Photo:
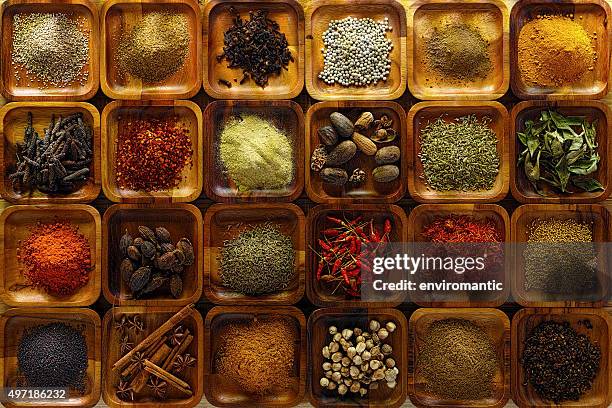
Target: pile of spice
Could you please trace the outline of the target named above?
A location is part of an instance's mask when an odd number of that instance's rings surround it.
[[[358,186],[363,184],[369,176],[363,168],[350,166],[350,162],[357,157],[358,150],[366,156],[372,156],[377,166],[371,171],[371,175],[376,183],[388,183],[398,179],[400,172],[399,168],[395,163],[399,161],[401,153],[400,148],[395,145],[386,146],[379,149],[376,143],[389,143],[396,139],[397,133],[393,127],[393,120],[386,115],[382,115],[377,120],[371,112],[362,112],[354,123],[340,112],[334,112],[329,117],[331,125],[325,126],[318,129],[318,134],[321,144],[316,147],[311,156],[311,171],[319,173],[319,176],[324,183],[337,186],[344,186],[348,183],[352,186]],[[345,168],[349,167],[350,177]],[[346,140],[340,142],[341,138]]]
[[[489,44],[483,37],[478,28],[464,23],[455,22],[446,24],[439,28],[434,28],[430,34],[425,38],[425,59],[428,69],[443,76],[447,79],[463,82],[471,82],[485,78],[492,72],[492,65],[489,53]]]
[[[597,55],[593,43],[596,39],[596,35],[590,36],[582,25],[573,20],[573,16],[551,15],[541,15],[528,22],[521,28],[518,39],[518,67],[524,81],[533,86],[548,87],[556,87],[570,85],[580,81],[587,72],[593,71]]]
[[[600,157],[597,151],[597,121],[590,122],[583,117],[575,117],[565,116],[555,111],[543,110],[537,120],[527,120],[524,125],[526,130],[517,133],[517,137],[523,150],[519,154],[517,166],[522,169],[527,179],[540,195],[546,195],[545,187],[561,193],[572,193],[576,191],[585,191],[592,192],[604,189],[600,182],[590,176],[597,172]]]
[[[187,305],[164,323],[152,332],[146,328],[141,317],[137,315],[122,315],[115,317],[113,328],[114,335],[120,342],[120,350],[122,357],[112,365],[112,370],[119,374],[119,379],[115,386],[115,392],[118,398],[123,401],[133,401],[152,397],[157,400],[165,400],[170,395],[177,399],[181,397],[188,398],[193,395],[192,386],[180,377],[188,377],[188,371],[197,369],[197,357],[193,354],[196,349],[193,345],[194,333],[185,321],[193,312],[193,305]],[[146,337],[142,336],[150,332]]]
[[[53,194],[66,194],[76,191],[89,178],[91,165],[93,157],[93,132],[91,126],[84,122],[82,113],[76,113],[64,118],[52,116],[50,124],[44,131],[44,138],[40,137],[33,126],[33,116],[29,111],[23,141],[16,144],[16,156],[15,171],[9,175],[14,190],[20,192],[32,191],[36,189],[44,193]]]
[[[27,86],[31,86],[34,81],[41,90],[52,87],[63,88],[75,83],[84,85],[89,78],[89,71],[85,68],[89,61],[89,48],[90,31],[84,27],[86,23],[84,18],[62,13],[16,13],[13,18],[12,48],[11,61],[12,66],[22,70],[28,81]],[[22,77],[20,71],[16,69],[15,74],[16,81],[20,81]]]
[[[85,389],[86,372],[88,367],[88,350],[86,340],[82,332],[64,323],[57,322],[30,328],[25,331],[18,344],[17,357],[19,372],[23,377],[26,383],[20,386],[42,388],[69,388],[83,393]]]
[[[423,336],[423,344],[419,347],[416,362],[416,375],[424,379],[426,390],[431,393],[446,400],[477,400],[493,397],[495,373],[500,369],[500,364],[493,341],[485,330],[471,321],[463,319],[450,318],[436,321],[430,324]]]
[[[363,215],[352,219],[343,214],[341,218],[330,216],[326,216],[327,225],[333,225],[321,231],[315,248],[311,248],[317,258],[316,281],[320,282],[332,295],[341,290],[346,296],[359,298],[361,294],[361,283],[369,279],[372,269],[371,261],[377,253],[378,246],[372,244],[389,242],[393,227],[391,219],[386,219],[381,225],[373,219],[364,219]],[[361,250],[364,245],[371,245],[367,250]]]
[[[601,351],[599,345],[593,343],[587,335],[579,333],[566,322],[544,321],[534,328],[529,334],[524,344],[524,348],[520,361],[523,368],[527,383],[531,385],[540,398],[559,404],[565,401],[577,401],[592,388],[593,383],[600,369]],[[588,329],[593,327],[588,320],[583,323]]]
[[[53,296],[69,296],[88,283],[90,278],[89,274],[93,267],[92,263],[90,245],[86,237],[78,231],[78,228],[67,221],[59,220],[51,222],[39,222],[32,228],[27,239],[19,243],[19,247],[17,251],[17,258],[24,268],[23,274],[31,286],[42,289]]]
[[[227,121],[219,132],[218,157],[224,170],[239,191],[245,193],[256,190],[276,190],[284,188],[291,184],[294,178],[295,168],[295,160],[291,138],[269,121],[259,116],[251,115],[243,115],[239,117],[234,117]]]
[[[388,18],[377,22],[370,18],[363,18],[347,17],[341,20],[334,20],[330,21],[328,28],[322,35],[323,45],[322,49],[324,66],[318,77],[327,84],[338,84],[346,87],[351,86],[363,86],[374,85],[381,81],[387,81],[391,67],[390,54],[393,48],[393,41],[386,37],[386,33],[392,31]]]
[[[480,219],[465,215],[451,215],[443,217],[438,217],[431,223],[426,226],[421,234],[431,242],[442,243],[470,243],[474,242],[491,243],[501,242],[501,235],[494,221],[490,218]]]
[[[573,219],[536,219],[529,225],[527,243],[524,250],[525,290],[540,290],[547,293],[556,294],[574,294],[587,293],[593,290],[597,283],[597,258],[596,249],[593,243],[593,225],[589,222],[579,222]]]
[[[190,42],[189,23],[186,15],[181,13],[165,11],[166,12],[146,12],[135,26],[128,31],[123,27],[120,33],[115,59],[119,69],[119,73],[124,76],[128,74],[147,83],[157,83],[167,79],[179,71],[184,65],[189,49]]]
[[[193,149],[189,131],[183,124],[179,123],[177,116],[168,118],[161,118],[130,120],[119,120],[115,160],[116,176],[116,181],[120,189],[139,190],[148,192],[173,189],[178,186],[185,176],[184,170],[193,166]]]
[[[392,354],[393,350],[391,344],[387,343],[389,336],[396,330],[396,324],[390,320],[383,325],[376,320],[371,320],[367,328],[357,327],[340,330],[335,326],[329,326],[328,331],[331,341],[321,349],[324,360],[322,365],[323,375],[318,384],[323,388],[343,396],[350,392],[364,398],[370,390],[377,390],[381,384],[392,390],[396,386],[400,371]]]
[[[133,296],[138,299],[148,296],[157,296],[165,290],[174,298],[180,298],[183,292],[183,279],[186,269],[194,263],[195,257],[193,245],[187,238],[180,238],[174,245],[170,232],[164,227],[150,228],[146,226],[138,226],[138,236],[134,239],[127,229],[119,242],[118,250],[122,259],[120,266],[120,276]]]
[[[215,372],[224,378],[235,383],[243,392],[261,397],[289,388],[291,384],[295,365],[296,346],[295,342],[298,335],[295,325],[286,319],[271,316],[264,318],[259,318],[246,322],[231,322],[224,325],[219,334],[220,345],[213,357]]]
[[[420,133],[420,142],[421,148],[418,155],[423,167],[423,177],[428,187],[437,191],[474,191],[491,190],[499,173],[500,159],[497,149],[498,140],[496,134],[489,126],[491,121],[487,116],[480,120],[474,115],[462,116],[449,122],[440,117],[423,128]]]
[[[249,12],[249,21],[241,19],[239,12],[233,6],[228,9],[233,18],[233,25],[225,32],[223,54],[216,57],[219,63],[225,60],[229,63],[228,67],[242,69],[243,74],[240,85],[252,78],[259,87],[265,87],[268,83],[270,77],[280,75],[283,69],[287,70],[290,63],[294,61],[285,34],[279,31],[280,27],[277,22],[269,18],[267,10],[258,10]],[[219,82],[229,87],[233,86],[230,81],[222,79]],[[235,77],[234,82],[239,81]]]
[[[295,278],[295,253],[291,236],[285,235],[272,225],[264,224],[245,229],[234,239],[224,241],[219,258],[219,274],[223,285],[237,292],[251,296],[259,296],[286,290]]]

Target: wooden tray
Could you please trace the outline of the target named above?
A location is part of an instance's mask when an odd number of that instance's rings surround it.
[[[295,0],[271,0],[263,1],[241,0],[213,0],[206,3],[204,10],[204,32],[203,63],[204,67],[203,82],[205,91],[211,96],[218,99],[291,99],[299,95],[304,85],[304,12],[299,2]],[[248,20],[248,11],[263,10],[268,11],[268,17],[278,23],[280,27],[279,31],[285,34],[294,60],[279,76],[270,76],[268,86],[262,88],[250,80],[241,85],[240,81],[243,74],[242,69],[228,69],[228,61],[217,62],[217,56],[223,54],[224,40],[224,34],[233,24],[233,19],[229,11],[230,6],[239,11],[242,18]],[[232,82],[231,89],[218,81],[224,80]]]
[[[609,314],[602,310],[594,309],[523,309],[514,315],[512,323],[512,400],[521,408],[543,408],[564,406],[575,407],[603,408],[608,407],[612,400],[610,384],[612,359],[610,357],[611,322]],[[525,386],[526,381],[520,360],[524,350],[524,343],[530,331],[543,321],[569,322],[572,328],[579,333],[586,335],[600,346],[602,355],[599,373],[595,379],[592,389],[588,392],[578,401],[568,401],[558,405],[549,401],[545,401],[538,397],[531,385]],[[589,330],[582,323],[587,319],[593,327]]]
[[[299,197],[302,191],[304,182],[304,170],[302,166],[304,153],[304,118],[302,109],[296,102],[284,100],[272,101],[224,101],[215,101],[208,105],[204,112],[205,133],[204,144],[208,148],[204,159],[205,179],[204,187],[207,196],[213,200],[228,203],[238,202],[293,201]],[[226,121],[232,117],[241,114],[249,114],[258,115],[270,121],[278,128],[284,131],[293,142],[293,154],[295,165],[295,174],[291,184],[280,190],[260,190],[244,193],[238,191],[234,183],[224,175],[218,157],[218,132],[223,126]]]
[[[203,180],[202,170],[203,164],[202,113],[198,105],[193,102],[177,100],[179,101],[113,101],[104,108],[102,115],[102,132],[103,136],[102,149],[102,185],[105,196],[115,202],[191,202],[201,195]],[[116,170],[115,166],[116,152],[116,145],[118,138],[120,120],[131,120],[174,116],[178,116],[179,120],[189,131],[193,152],[193,166],[190,168],[186,166],[182,173],[184,177],[175,189],[152,192],[138,191],[119,188],[116,182]]]
[[[328,308],[315,310],[308,319],[308,339],[309,371],[308,396],[311,404],[318,408],[327,407],[350,408],[350,407],[395,408],[402,406],[406,398],[407,393],[408,363],[408,323],[403,313],[395,309],[361,309]],[[370,391],[365,398],[351,397],[350,391],[343,400],[335,393],[324,392],[319,384],[319,380],[324,376],[322,366],[324,359],[321,352],[322,348],[329,343],[328,327],[334,325],[340,331],[345,328],[361,327],[369,331],[368,323],[373,319],[377,320],[382,324],[392,320],[398,328],[386,338],[393,350],[392,355],[400,371],[396,388],[391,389],[381,384],[377,390]]]
[[[495,309],[473,309],[467,308],[461,309],[445,308],[437,309],[419,309],[412,314],[409,325],[410,365],[408,384],[408,391],[410,399],[417,407],[479,407],[500,408],[505,406],[510,396],[510,322],[508,318],[502,311]],[[494,386],[494,397],[477,401],[469,400],[442,400],[425,390],[424,380],[416,372],[419,350],[423,344],[425,332],[433,322],[449,318],[465,319],[471,321],[486,331],[495,345],[498,357],[501,364],[497,371],[493,380]]]
[[[207,298],[215,304],[226,305],[285,305],[297,303],[303,297],[305,284],[304,275],[305,251],[305,215],[298,206],[288,203],[272,203],[268,204],[231,205],[215,204],[207,210],[204,220],[204,229],[206,233],[204,240],[204,291]],[[262,296],[250,296],[239,293],[223,286],[220,276],[219,258],[224,241],[238,237],[239,231],[246,226],[261,225],[266,223],[271,223],[278,226],[279,230],[292,238],[295,251],[295,278],[291,285],[284,291]]]
[[[502,242],[506,243],[510,241],[510,219],[508,213],[503,207],[493,204],[421,204],[412,210],[408,216],[408,242],[415,242],[420,244],[430,242],[421,235],[424,228],[437,219],[443,217],[451,215],[464,215],[472,217],[478,220],[491,219],[495,224],[502,237]],[[509,297],[510,289],[509,271],[506,266],[502,271],[492,273],[487,278],[494,278],[499,282],[503,282],[503,291],[497,292],[488,292],[481,297],[473,296],[466,292],[461,294],[456,298],[443,299],[434,302],[430,295],[424,294],[420,291],[411,293],[410,300],[420,306],[425,307],[497,307],[503,305]]]
[[[608,198],[612,191],[612,168],[607,161],[612,152],[608,145],[609,139],[608,134],[611,128],[610,115],[610,108],[605,104],[598,101],[559,101],[555,102],[539,101],[523,101],[513,107],[511,115],[511,127],[510,156],[513,163],[511,167],[510,185],[512,194],[517,201],[524,203],[582,203],[602,201]],[[515,163],[522,149],[516,133],[524,131],[525,121],[537,119],[541,111],[547,109],[553,109],[565,115],[583,116],[590,121],[597,120],[597,140],[599,144],[598,150],[601,158],[597,172],[593,175],[604,187],[604,191],[592,192],[578,192],[571,194],[563,194],[552,191],[549,196],[542,196],[537,193],[526,177],[523,169],[518,169]]]
[[[510,19],[510,44],[511,88],[515,95],[522,99],[545,99],[549,100],[564,99],[600,99],[608,93],[608,83],[610,60],[609,44],[610,40],[610,7],[606,1],[600,0],[561,0],[557,1],[537,0],[523,0],[516,3],[512,9]],[[547,88],[532,86],[524,82],[518,68],[518,38],[522,27],[531,19],[542,14],[571,14],[579,24],[583,26],[589,34],[596,33],[597,40],[595,46],[598,56],[593,71],[586,73],[580,82],[572,85],[558,88]]]
[[[306,320],[302,312],[294,307],[258,307],[254,306],[244,307],[218,306],[209,311],[206,317],[205,328],[205,360],[204,373],[205,395],[208,402],[217,407],[291,407],[300,403],[304,396],[307,370],[305,349],[306,345]],[[216,372],[214,365],[215,355],[221,343],[219,333],[227,324],[252,321],[254,319],[264,319],[270,317],[277,317],[288,321],[295,326],[298,334],[294,340],[296,350],[292,377],[288,378],[288,389],[273,395],[265,395],[256,400],[254,397],[244,392],[229,380]]]
[[[101,224],[99,212],[92,207],[83,204],[65,205],[33,205],[11,206],[3,210],[0,217],[0,300],[10,306],[63,307],[89,306],[96,302],[100,294],[101,282]],[[51,222],[58,219],[65,220],[78,227],[80,233],[86,237],[90,245],[92,266],[88,283],[70,296],[62,297],[51,296],[44,291],[39,289],[25,288],[15,291],[10,290],[14,285],[26,283],[21,273],[23,266],[17,259],[17,250],[21,241],[25,240],[30,234],[30,227],[35,226],[38,221]]]
[[[355,0],[349,3],[343,0],[312,1],[306,9],[306,87],[311,97],[318,100],[391,100],[396,99],[403,95],[406,88],[407,65],[406,48],[406,14],[404,8],[399,2],[392,0]],[[392,40],[394,46],[390,54],[391,68],[387,81],[380,81],[375,85],[364,87],[344,87],[337,85],[327,85],[317,77],[324,67],[322,51],[323,47],[322,34],[326,31],[331,20],[340,20],[350,16],[357,18],[370,18],[376,21],[383,20],[386,16],[393,30],[387,33],[386,37]]]
[[[450,101],[446,102],[422,102],[413,106],[408,114],[408,187],[410,194],[417,202],[438,203],[463,202],[476,203],[486,203],[499,201],[507,196],[509,188],[509,174],[510,170],[508,146],[508,127],[509,115],[504,106],[497,102],[484,102],[469,101],[461,102]],[[448,121],[473,113],[480,119],[486,116],[492,119],[490,126],[498,137],[497,149],[500,160],[499,172],[493,188],[487,191],[467,192],[458,191],[440,192],[428,188],[422,179],[423,167],[419,158],[421,130],[428,122],[435,120],[444,114]]]
[[[200,210],[191,204],[176,204],[172,206],[152,206],[128,204],[115,204],[105,211],[103,219],[103,269],[102,284],[104,296],[109,303],[124,306],[160,306],[177,307],[196,302],[201,298],[203,281],[202,268],[203,261],[202,234],[202,216]],[[121,278],[119,266],[122,260],[118,253],[119,241],[127,228],[133,238],[139,236],[137,229],[140,225],[151,227],[164,226],[171,234],[173,246],[181,237],[186,237],[193,245],[195,253],[195,259],[194,264],[186,268],[182,275],[183,279],[183,293],[179,299],[175,299],[169,294],[163,294],[157,297],[150,297],[143,299],[131,299],[131,294]]]
[[[37,326],[52,323],[63,323],[69,325],[78,330],[82,330],[87,346],[88,364],[85,381],[85,391],[83,395],[76,391],[69,391],[67,400],[55,401],[51,404],[56,407],[75,406],[86,408],[94,407],[100,399],[101,369],[101,324],[99,316],[93,310],[81,308],[68,308],[62,309],[42,307],[34,308],[16,308],[5,311],[0,317],[0,333],[4,333],[0,338],[0,373],[3,387],[15,387],[18,370],[17,352],[20,341],[25,332]],[[48,403],[10,403],[3,401],[3,405],[8,408],[12,408],[28,406],[49,406]]]
[[[509,57],[509,12],[505,2],[500,0],[465,0],[461,1],[447,0],[418,0],[411,4],[408,13],[408,88],[417,99],[430,100],[462,99],[479,100],[498,99],[507,92],[510,80]],[[430,73],[425,60],[426,55],[424,37],[428,31],[442,26],[449,22],[471,22],[476,26],[489,43],[489,53],[493,70],[486,78],[464,84],[449,80],[440,75]]]
[[[100,78],[102,90],[109,98],[126,100],[127,99],[139,100],[158,99],[170,100],[175,99],[187,99],[193,97],[200,90],[202,68],[201,19],[201,12],[198,2],[194,0],[108,0],[101,5],[100,19],[101,23],[101,57]],[[136,25],[141,17],[147,12],[157,12],[172,11],[187,15],[191,39],[188,51],[183,67],[170,77],[158,83],[148,84],[136,78],[129,76],[125,79],[120,78],[116,63],[116,54],[122,30],[123,23],[128,30]]]
[[[407,228],[408,222],[404,211],[396,205],[336,204],[334,205],[319,205],[309,210],[307,218],[306,236],[307,246],[306,293],[310,302],[320,307],[366,307],[370,308],[395,307],[401,303],[405,294],[400,291],[383,302],[370,302],[352,298],[340,293],[332,295],[327,292],[321,283],[316,281],[316,273],[318,260],[315,252],[318,248],[317,241],[321,232],[332,225],[324,218],[328,215],[335,216],[344,213],[350,218],[359,215],[373,218],[376,223],[382,223],[388,218],[392,220],[393,229],[390,235],[390,242],[407,242]]]
[[[0,169],[2,180],[0,186],[0,193],[3,198],[15,204],[72,203],[84,203],[94,201],[99,196],[101,175],[100,164],[100,116],[98,111],[92,104],[81,102],[16,102],[5,105],[0,111]],[[8,175],[14,171],[15,165],[16,143],[23,141],[28,112],[33,113],[33,125],[40,135],[44,136],[43,130],[48,127],[52,114],[64,116],[81,111],[85,122],[91,126],[93,133],[93,160],[90,166],[90,175],[86,183],[79,189],[72,193],[63,195],[47,195],[37,190],[23,194],[14,191]]]
[[[405,180],[408,173],[407,164],[407,154],[405,138],[406,132],[405,112],[401,106],[394,102],[344,101],[329,101],[317,103],[310,107],[307,113],[306,124],[305,171],[306,188],[309,198],[318,203],[358,203],[379,202],[390,203],[398,201],[404,196],[406,189]],[[355,168],[359,167],[365,171],[368,175],[365,183],[354,188],[339,187],[328,184],[322,182],[319,176],[310,169],[310,164],[312,153],[315,149],[321,143],[317,132],[319,128],[330,124],[329,115],[338,110],[355,122],[362,112],[369,111],[377,118],[384,114],[392,119],[397,136],[393,142],[381,144],[376,144],[378,148],[394,145],[400,147],[401,153],[400,161],[395,163],[400,169],[400,176],[391,183],[375,183],[370,172],[377,166],[373,157],[367,156],[359,151],[354,158],[342,167],[347,169],[349,176]]]
[[[593,242],[598,243],[598,273],[599,285],[595,292],[586,294],[584,298],[576,298],[572,300],[563,300],[538,290],[525,291],[525,279],[524,260],[521,249],[516,248],[513,256],[512,295],[515,301],[526,307],[601,307],[608,298],[610,293],[610,279],[607,250],[609,244],[605,243],[610,240],[611,218],[610,214],[606,208],[600,205],[576,204],[578,205],[527,204],[519,207],[513,212],[511,220],[511,242],[525,245],[527,241],[528,228],[535,219],[541,218],[574,219],[580,222],[593,222]]]
[[[8,0],[3,3],[1,8],[2,18],[2,49],[1,56],[4,63],[2,69],[2,79],[0,86],[2,94],[6,99],[18,101],[79,101],[91,99],[99,89],[99,18],[97,5],[93,2],[88,0]],[[40,81],[29,82],[26,76],[22,74],[20,80],[15,79],[15,68],[10,62],[13,49],[13,16],[18,13],[60,13],[71,14],[84,19],[83,29],[89,31],[89,62],[82,68],[90,73],[87,79],[82,85],[77,81],[62,88],[54,87],[39,89]]]
[[[186,352],[197,359],[196,367],[188,368],[189,376],[185,377],[184,373],[178,376],[190,385],[193,392],[191,397],[185,398],[177,391],[172,391],[168,385],[168,400],[158,401],[152,398],[145,386],[146,396],[142,401],[125,402],[118,399],[113,384],[117,383],[120,374],[112,370],[112,366],[120,357],[119,337],[113,328],[113,320],[116,315],[132,315],[139,314],[142,318],[146,329],[139,337],[140,341],[164,323],[177,312],[178,308],[154,306],[140,307],[113,307],[106,313],[102,324],[103,332],[103,368],[104,378],[102,384],[102,396],[105,404],[112,408],[126,407],[149,408],[158,408],[164,406],[180,408],[191,408],[196,406],[203,397],[203,368],[205,364],[203,340],[204,336],[203,320],[200,314],[196,309],[192,309],[191,313],[183,322],[194,337]]]

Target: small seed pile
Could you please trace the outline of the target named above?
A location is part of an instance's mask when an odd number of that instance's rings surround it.
[[[11,58],[13,67],[22,69],[29,82],[28,87],[34,81],[41,90],[52,87],[63,88],[75,82],[84,85],[88,79],[89,73],[85,67],[89,62],[89,31],[84,28],[85,20],[62,13],[16,13],[13,18],[12,51]],[[17,81],[21,80],[21,74],[16,70],[15,75]]]
[[[121,75],[129,74],[147,83],[157,83],[165,80],[179,71],[184,65],[189,49],[190,40],[189,25],[187,16],[181,13],[163,12],[148,12],[143,15],[141,20],[129,31],[122,31],[115,59],[116,59]]]
[[[495,348],[490,337],[485,330],[468,320],[451,318],[433,322],[426,331],[417,359],[416,373],[425,380],[427,391],[447,400],[476,400],[492,397],[494,376],[500,365]]]
[[[237,292],[251,296],[259,296],[285,290],[295,278],[295,272],[294,268],[295,254],[291,237],[282,233],[276,228],[269,224],[255,226],[244,231],[234,239],[225,241],[219,258],[220,276],[223,285]]]
[[[341,20],[331,20],[328,28],[323,34],[323,46],[322,51],[324,59],[324,66],[318,77],[327,84],[339,84],[343,86],[366,86],[375,84],[381,81],[386,81],[391,70],[391,60],[389,56],[393,48],[393,42],[385,36],[391,29],[388,18],[378,22],[370,18],[362,18],[348,17]]]
[[[587,335],[578,333],[568,322],[559,323],[552,321],[544,321],[532,330],[525,341],[523,353],[520,360],[525,374],[526,380],[541,398],[552,401],[556,404],[566,401],[578,401],[582,395],[591,390],[593,382],[599,371],[601,356],[601,350],[599,346],[591,341]],[[586,328],[591,326],[590,322],[586,321]]]
[[[584,223],[571,219],[564,220],[551,218],[546,220],[536,219],[529,227],[527,244],[524,250],[525,268],[525,290],[541,290],[547,293],[558,294],[577,294],[592,290],[596,284],[597,257],[593,242],[593,227],[591,223]]]
[[[396,324],[390,320],[383,326],[376,320],[371,320],[368,326],[370,330],[357,327],[350,329],[346,328],[340,331],[336,326],[330,326],[328,330],[332,341],[321,350],[325,360],[322,366],[325,375],[318,381],[322,388],[336,393],[341,396],[345,395],[349,392],[363,397],[367,395],[370,390],[378,389],[381,384],[391,389],[396,387],[398,377],[400,373],[395,360],[392,356],[393,350],[392,346],[384,341],[396,330]]]
[[[174,245],[169,231],[163,227],[150,228],[146,226],[138,226],[139,237],[134,237],[126,230],[119,242],[119,252],[123,259],[119,267],[122,279],[135,297],[140,298],[147,296],[159,295],[162,290],[166,289],[173,298],[180,298],[183,291],[183,279],[186,269],[194,263],[195,257],[193,245],[187,238],[182,238]]]

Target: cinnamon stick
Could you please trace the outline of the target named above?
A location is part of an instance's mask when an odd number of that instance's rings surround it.
[[[166,360],[161,367],[165,370],[171,371],[172,363],[176,360],[177,356],[183,353],[193,340],[193,335],[188,334],[184,341],[176,346],[170,355]]]
[[[167,339],[167,336],[162,336],[151,346],[144,351],[145,358],[149,358],[157,352],[158,350]],[[124,369],[121,373],[121,377],[125,378],[131,376],[139,368],[140,364],[139,362],[133,362]]]
[[[165,381],[172,386],[182,392],[190,396],[192,395],[189,384],[165,370],[148,360],[144,360],[144,370]]]
[[[139,393],[143,389],[147,382],[151,374],[145,370],[142,370],[134,379],[131,384],[132,387],[135,393]],[[153,356],[145,361],[153,361],[159,364],[160,363],[166,360],[172,349],[164,343]]]

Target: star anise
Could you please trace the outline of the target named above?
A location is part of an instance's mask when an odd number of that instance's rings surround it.
[[[164,381],[157,377],[151,377],[147,385],[151,390],[156,398],[161,399],[165,399],[166,397],[167,386],[167,382]]]
[[[174,346],[180,345],[183,341],[187,335],[186,329],[185,328],[181,326],[177,326],[174,330],[170,337],[171,344]]]
[[[134,363],[138,363],[138,367],[141,368],[144,366],[144,361],[146,360],[147,356],[142,352],[135,352],[131,357],[131,362]]]
[[[120,353],[123,355],[130,351],[133,347],[133,343],[130,340],[128,335],[126,335],[121,339],[120,344]]]
[[[116,390],[116,394],[118,398],[124,401],[130,400],[133,401],[134,399],[134,391],[130,384],[126,381],[120,380]]]
[[[116,331],[122,332],[126,329],[128,328],[128,320],[126,316],[122,314],[122,316],[114,321],[114,327]]]
[[[131,318],[128,318],[128,327],[136,333],[141,333],[144,329],[144,323],[141,318],[141,317],[138,313]]]
[[[187,368],[195,366],[197,360],[194,358],[189,354],[184,354],[186,355],[179,355],[173,363],[172,368],[175,373],[179,373],[187,369]]]

